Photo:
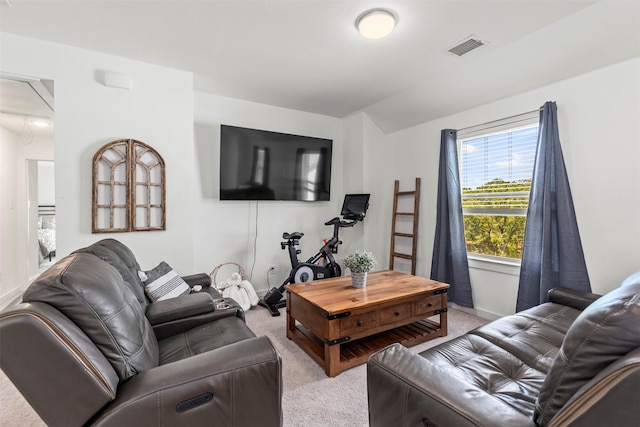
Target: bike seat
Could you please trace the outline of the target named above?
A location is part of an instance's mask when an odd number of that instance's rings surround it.
[[[303,237],[304,233],[298,232],[288,233],[284,232],[286,233],[283,233],[283,239],[287,240],[291,240],[292,239],[297,240]]]

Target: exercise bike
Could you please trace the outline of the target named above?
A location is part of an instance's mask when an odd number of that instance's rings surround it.
[[[338,253],[338,246],[343,243],[339,238],[339,232],[340,228],[352,227],[358,222],[364,219],[368,206],[369,194],[349,194],[345,196],[341,213],[343,219],[336,217],[324,223],[333,226],[333,234],[315,254],[302,263],[297,256],[302,252],[297,248],[304,233],[299,232],[283,233],[283,237],[285,241],[281,242],[281,250],[287,249],[292,266],[289,275],[279,287],[270,289],[258,303],[268,309],[272,316],[280,316],[279,309],[286,306],[286,301],[283,297],[286,285],[292,283],[301,283],[333,277],[338,277],[342,275],[341,267],[335,260],[333,255]]]

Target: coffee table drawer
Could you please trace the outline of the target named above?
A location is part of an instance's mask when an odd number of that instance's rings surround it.
[[[377,315],[376,311],[371,311],[360,314],[348,316],[340,320],[340,328],[341,336],[348,335],[359,331],[366,330],[373,328],[378,326]]]
[[[406,319],[411,317],[411,302],[401,304],[397,305],[380,310],[380,320],[382,325],[387,324]]]
[[[431,312],[442,308],[442,295],[435,295],[416,301],[416,314],[421,314]]]

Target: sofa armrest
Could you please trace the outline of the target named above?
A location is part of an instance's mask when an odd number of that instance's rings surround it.
[[[613,363],[582,387],[575,394],[549,422],[549,427],[556,427],[570,425],[575,425],[595,427],[606,425],[617,426],[635,426],[640,425],[640,412],[637,405],[637,398],[640,386],[640,348],[638,348]]]
[[[145,371],[133,377],[119,387],[116,399],[106,407],[92,425],[99,426],[113,426],[134,425],[138,426],[179,425],[243,425],[282,426],[282,415],[281,400],[283,391],[281,357],[269,339],[263,336],[241,341],[207,352]]]
[[[196,285],[200,285],[203,287],[210,287],[212,283],[210,276],[205,273],[198,273],[185,276],[181,276],[184,281],[191,287]]]
[[[40,302],[22,303],[5,309],[0,315],[0,367],[46,424],[52,426],[62,426],[83,425],[89,421],[92,416],[115,397],[119,379],[112,366],[103,354],[79,327],[54,307]]]
[[[222,318],[229,317],[237,317],[245,321],[244,311],[234,300],[227,298],[224,299],[231,307],[224,309],[213,308],[212,310],[204,311],[208,304],[204,304],[203,313],[181,317],[177,315],[181,310],[176,310],[176,314],[174,318],[160,323],[156,318],[155,325],[150,319],[155,336],[159,340],[184,332],[204,324],[210,323]],[[199,300],[207,298],[213,302],[212,296],[203,291],[202,293],[190,294],[172,299],[179,300],[184,298],[188,300],[192,297],[198,296]],[[151,306],[165,301],[158,301],[149,305],[147,312],[147,316],[149,319],[149,309],[154,310]],[[181,300],[174,303],[178,306],[184,304]]]
[[[146,315],[152,326],[187,317],[190,317],[214,311],[215,307],[213,300],[208,293],[194,293],[178,297],[154,302],[147,306]]]
[[[399,344],[394,344],[371,356],[367,364],[367,382],[369,417],[369,426],[413,425],[460,426],[534,426],[533,419],[500,402],[480,388],[455,376],[424,358]]]
[[[574,290],[569,288],[557,287],[548,291],[548,301],[572,307],[579,310],[584,310],[589,305],[602,296],[600,295],[587,292]]]

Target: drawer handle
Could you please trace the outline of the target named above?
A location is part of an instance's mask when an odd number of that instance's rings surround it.
[[[430,307],[432,306],[432,303],[428,303],[427,306]]]
[[[360,327],[364,325],[364,322],[360,320],[360,321],[357,322],[357,325]]]
[[[395,314],[395,316],[400,316],[400,312],[398,311],[396,311]]]

